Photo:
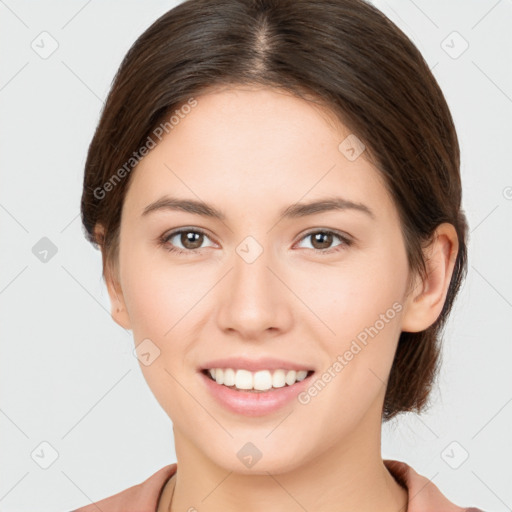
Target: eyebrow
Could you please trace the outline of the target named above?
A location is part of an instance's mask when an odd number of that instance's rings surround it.
[[[329,197],[306,203],[297,203],[289,206],[280,211],[279,216],[286,219],[292,219],[330,211],[337,211],[353,210],[361,212],[375,219],[375,214],[368,206],[339,197]],[[224,221],[227,217],[222,211],[204,202],[190,199],[180,199],[167,196],[164,196],[159,199],[146,206],[141,215],[145,216],[152,212],[164,210],[181,211],[206,217],[217,219]]]

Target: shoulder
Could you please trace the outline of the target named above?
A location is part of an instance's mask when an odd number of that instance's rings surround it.
[[[176,472],[177,464],[175,463],[166,466],[157,471],[142,482],[113,495],[75,510],[72,512],[96,512],[100,510],[103,512],[155,512],[159,497],[164,485],[171,476]]]
[[[409,498],[407,512],[430,512],[434,511],[441,512],[484,512],[476,508],[467,508],[458,506],[447,499],[433,482],[424,476],[419,474],[410,466],[404,462],[393,460],[384,460],[384,464],[398,482],[408,490]]]

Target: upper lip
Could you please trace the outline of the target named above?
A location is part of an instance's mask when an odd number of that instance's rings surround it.
[[[271,357],[265,357],[257,359],[252,359],[245,357],[231,357],[227,358],[224,358],[212,360],[205,363],[200,367],[200,370],[206,370],[216,368],[221,368],[244,369],[251,371],[268,370],[275,370],[279,369],[288,370],[294,370],[298,371],[303,370],[307,371],[312,370],[311,366],[295,362],[278,359]]]

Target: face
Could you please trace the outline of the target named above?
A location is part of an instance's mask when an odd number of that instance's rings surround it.
[[[135,342],[149,355],[140,358],[143,375],[155,396],[172,421],[177,443],[227,469],[240,472],[280,472],[301,466],[324,453],[355,450],[379,436],[385,388],[403,321],[408,265],[397,211],[377,170],[366,160],[364,150],[356,160],[344,141],[351,133],[342,126],[335,126],[319,108],[304,100],[270,89],[236,87],[197,97],[197,104],[135,168],[123,207],[120,234],[119,271],[122,311],[114,318],[133,333]],[[261,393],[233,390],[210,379],[202,370],[214,364],[232,369],[259,369],[262,383],[278,368],[308,371],[307,377],[293,385],[293,373],[278,372],[275,389]],[[206,202],[211,210],[174,207],[164,200]],[[253,470],[243,465],[241,455],[260,452],[263,456]],[[339,199],[338,208],[299,208],[306,204]],[[234,376],[241,387],[247,373]],[[241,358],[236,361],[211,363],[225,358]],[[282,385],[283,374],[291,383]]]

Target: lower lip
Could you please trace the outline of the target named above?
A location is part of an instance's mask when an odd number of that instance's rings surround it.
[[[221,385],[203,373],[199,372],[200,376],[203,380],[207,388],[218,402],[227,409],[235,413],[247,416],[261,416],[273,413],[291,402],[310,384],[313,373],[301,381],[290,386],[286,385],[280,388],[273,388],[264,392],[255,392],[241,391]]]

